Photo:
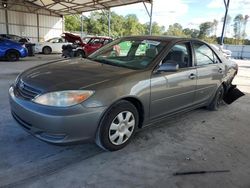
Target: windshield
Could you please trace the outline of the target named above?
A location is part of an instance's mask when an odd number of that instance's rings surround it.
[[[82,41],[87,44],[91,38],[92,37],[84,37],[83,36]]]
[[[132,69],[143,69],[147,67],[156,57],[161,51],[166,44],[165,42],[154,40],[131,39],[125,39],[120,39],[113,42],[103,47],[98,51],[90,55],[89,58],[90,59],[101,63],[108,64],[116,66],[124,67]]]

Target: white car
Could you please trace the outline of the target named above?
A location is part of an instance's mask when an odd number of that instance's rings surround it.
[[[64,38],[60,37],[56,37],[58,38],[53,38],[48,40],[44,42],[42,42],[36,43],[35,48],[35,52],[38,53],[48,54],[55,53],[62,53],[62,47],[63,45],[72,44],[72,43],[67,42]]]

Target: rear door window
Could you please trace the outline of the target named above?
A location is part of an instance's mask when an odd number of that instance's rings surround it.
[[[201,66],[217,63],[216,58],[218,59],[214,53],[206,44],[202,43],[195,42],[194,44],[193,42],[193,46],[195,54],[196,60],[196,64],[197,66]]]

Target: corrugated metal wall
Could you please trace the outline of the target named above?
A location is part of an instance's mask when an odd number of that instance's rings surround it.
[[[225,43],[224,48],[229,50],[232,51],[232,57],[238,59],[250,59],[250,45],[226,45]]]
[[[47,40],[51,38],[60,36],[62,33],[63,21],[61,17],[55,17],[43,15],[39,15],[39,25],[40,31],[39,29],[40,36],[42,39],[43,40]]]
[[[6,26],[5,21],[6,23],[5,18],[6,20],[5,15],[5,10],[1,9],[0,10],[0,33],[6,33],[7,31],[6,30]]]
[[[37,16],[36,14],[27,13],[12,11],[8,11],[8,21],[9,33],[21,36],[25,36],[29,37],[32,41],[37,41],[37,18],[36,20]]]
[[[54,16],[40,15],[32,13],[27,13],[15,11],[12,11],[8,10],[7,13],[8,24],[8,28],[9,34],[13,34],[21,36],[28,37],[34,42],[47,40],[51,38],[60,36],[62,34],[63,28],[62,18]],[[4,9],[0,9],[0,33],[7,33],[6,26],[5,10]]]

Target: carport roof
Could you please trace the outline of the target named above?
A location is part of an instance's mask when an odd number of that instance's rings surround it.
[[[137,3],[144,2],[151,3],[152,0],[20,0],[16,1],[10,0],[6,1],[4,0],[0,0],[0,2],[4,3],[5,2],[13,6],[14,5],[30,7],[31,10],[34,6],[35,7],[34,11],[41,10],[48,11],[53,14],[55,15],[59,15],[78,14],[84,12],[92,11],[102,9],[108,9],[114,7],[120,6]],[[33,11],[28,11],[31,12]],[[38,12],[33,12],[36,13]]]

